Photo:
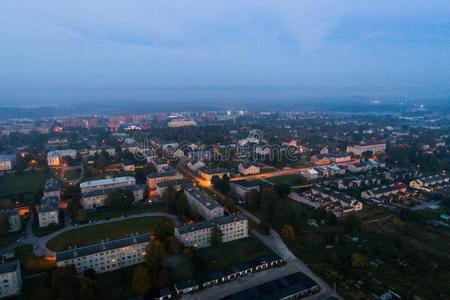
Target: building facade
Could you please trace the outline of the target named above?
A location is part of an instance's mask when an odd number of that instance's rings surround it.
[[[132,187],[136,185],[136,181],[134,177],[129,176],[125,176],[123,177],[116,177],[96,180],[88,181],[84,182],[80,184],[81,193],[84,193],[95,190],[99,190],[117,188],[121,188]]]
[[[65,150],[57,150],[51,151],[47,153],[47,160],[48,166],[58,166],[62,164],[62,162],[63,158],[67,157],[71,157],[72,159],[76,159],[77,154],[76,150],[71,149],[67,149]]]
[[[361,144],[351,145],[347,146],[347,152],[349,153],[353,153],[353,155],[363,156],[361,155],[365,152],[371,151],[373,154],[380,153],[384,153],[386,149],[386,143],[382,142],[378,142],[380,143]]]
[[[0,264],[0,298],[8,297],[20,294],[22,285],[21,273],[19,260],[10,262]]]
[[[248,237],[248,219],[242,214],[237,215],[231,215],[211,220],[180,226],[175,228],[175,235],[179,241],[189,248],[191,246],[201,248],[210,246],[212,233],[215,227],[219,228],[223,234],[222,239],[223,243]]]
[[[216,201],[204,191],[196,187],[191,187],[184,190],[190,207],[195,208],[200,215],[205,219],[212,219],[222,217],[224,214],[224,210],[223,206]]]
[[[8,171],[13,169],[15,165],[16,161],[16,156],[14,155],[0,155],[0,171]]]
[[[150,241],[150,237],[149,234],[141,234],[109,241],[104,241],[100,243],[82,247],[77,247],[62,251],[56,253],[56,261],[57,267],[60,267],[70,265],[74,265],[80,274],[88,269],[92,269],[99,273],[114,271],[126,267],[138,264],[144,262],[146,253],[145,250]]]

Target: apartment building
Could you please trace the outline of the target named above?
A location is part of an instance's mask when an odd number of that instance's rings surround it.
[[[16,232],[20,230],[21,228],[21,221],[18,209],[12,209],[8,210],[1,210],[0,212],[0,216],[3,216],[7,218],[8,220],[9,228],[9,232]]]
[[[183,175],[178,172],[173,168],[169,166],[168,166],[160,172],[150,173],[152,174],[147,175],[147,183],[150,190],[153,190],[157,188],[157,184],[168,181],[176,180],[184,178],[183,177]]]
[[[49,151],[47,154],[47,160],[48,166],[58,166],[62,164],[64,158],[69,157],[73,159],[75,159],[77,155],[77,151],[72,149],[67,149],[65,150],[57,150]]]
[[[16,163],[16,156],[14,155],[0,155],[0,171],[8,171],[13,169]]]
[[[159,183],[158,183],[156,188],[158,193],[158,195],[162,196],[165,190],[170,186],[174,187],[175,190],[178,191],[184,188],[189,188],[193,186],[193,183],[191,179],[185,178],[181,178],[183,179],[179,179],[167,181]]]
[[[359,144],[351,145],[347,146],[347,153],[353,153],[353,155],[363,156],[362,155],[362,153],[370,151],[374,154],[377,153],[384,153],[386,149],[386,143],[382,142],[378,142],[376,143]]]
[[[222,217],[224,214],[224,210],[223,206],[216,201],[204,191],[196,187],[191,187],[184,190],[185,195],[186,194],[189,206],[195,208],[200,215],[205,219],[212,219]]]
[[[59,224],[59,198],[55,197],[46,197],[41,200],[41,203],[37,209],[38,219],[39,223],[39,227],[46,227],[50,225],[55,225]]]
[[[49,178],[45,183],[43,190],[43,194],[44,198],[49,197],[59,198],[58,199],[59,202],[61,199],[61,192],[62,186],[60,182],[52,178]]]
[[[105,202],[107,198],[109,193],[120,190],[132,190],[134,197],[134,202],[137,202],[143,200],[145,192],[145,186],[134,184],[136,185],[121,187],[109,188],[105,188],[101,189],[91,190],[82,194],[82,205],[84,209],[94,209],[105,206]]]
[[[197,171],[202,168],[206,166],[202,161],[194,159],[191,160],[190,159],[187,165],[192,171]]]
[[[86,269],[92,269],[99,273],[114,271],[126,267],[138,264],[144,262],[146,246],[150,243],[150,238],[149,234],[140,234],[110,241],[108,240],[95,244],[82,247],[76,247],[56,253],[56,259],[57,267],[60,267],[68,265],[74,265],[79,273],[83,273]]]
[[[231,184],[231,189],[238,195],[243,199],[244,199],[246,194],[251,192],[253,190],[260,192],[260,187],[257,183],[252,183],[246,180],[239,180],[237,181],[232,181]]]
[[[248,237],[248,219],[242,214],[238,214],[236,215],[231,215],[196,223],[180,226],[175,228],[175,235],[180,242],[187,246],[192,246],[200,248],[210,246],[211,237],[214,227],[218,227],[223,234],[222,239],[223,243]]]
[[[80,184],[81,193],[85,193],[90,191],[97,190],[109,189],[120,188],[132,187],[136,185],[136,181],[134,177],[128,176],[122,177],[115,177],[103,179],[88,181],[84,182]]]
[[[0,298],[8,297],[20,294],[22,285],[21,270],[19,261],[14,261],[0,264]]]

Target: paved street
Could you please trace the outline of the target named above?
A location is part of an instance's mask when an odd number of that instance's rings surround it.
[[[88,223],[75,226],[67,222],[65,227],[50,234],[42,237],[37,237],[33,234],[32,229],[33,217],[30,218],[27,225],[26,235],[25,238],[1,250],[2,253],[10,252],[14,252],[15,248],[21,245],[29,244],[33,245],[34,253],[38,256],[49,256],[51,257],[55,255],[54,251],[49,250],[46,245],[48,241],[57,236],[67,231],[103,224],[111,223],[121,221],[137,218],[146,217],[165,217],[169,218],[173,221],[175,225],[179,225],[180,223],[176,216],[167,213],[161,212],[148,212],[146,213],[130,215],[126,217],[120,217],[112,218],[108,220],[101,220],[94,223]]]

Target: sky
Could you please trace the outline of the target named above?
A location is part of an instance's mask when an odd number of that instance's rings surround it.
[[[64,1],[0,0],[0,104],[17,102],[42,103],[50,99],[59,101],[108,99],[147,98],[149,90],[175,90],[182,97],[184,89],[212,89],[258,90],[261,95],[268,89],[286,94],[290,89],[299,95],[322,96],[410,97],[449,98],[450,94],[450,0],[378,0],[374,1],[332,0],[282,0],[210,1],[184,0],[180,1],[138,0],[119,1],[89,0]]]

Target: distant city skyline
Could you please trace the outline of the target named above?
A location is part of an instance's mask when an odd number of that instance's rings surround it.
[[[196,97],[218,101],[233,99],[249,99],[298,100],[319,97],[348,97],[385,98],[389,100],[450,98],[450,2],[442,0],[396,1],[239,1],[217,2],[191,1],[137,1],[112,4],[107,1],[46,1],[32,2],[19,0],[0,2],[0,105],[26,104],[41,105],[45,103],[108,101],[151,101],[166,100],[195,101]]]

